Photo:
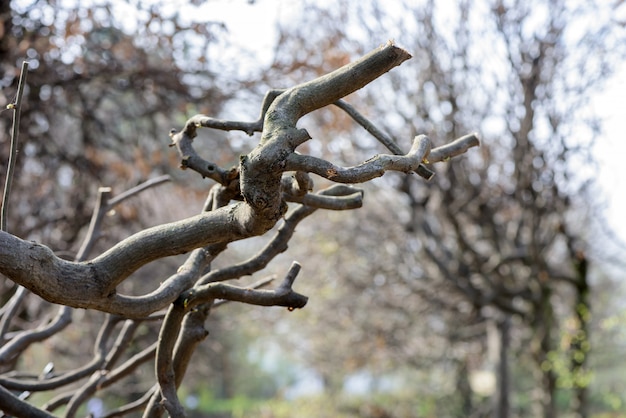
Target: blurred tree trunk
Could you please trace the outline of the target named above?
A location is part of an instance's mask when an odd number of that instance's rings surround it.
[[[10,68],[12,68],[12,64],[10,57],[10,46],[9,39],[12,29],[12,18],[11,14],[10,1],[2,1],[0,4],[0,63],[2,63],[0,67],[2,74]]]
[[[536,405],[541,408],[536,409],[535,414],[544,418],[555,418],[557,413],[556,410],[555,397],[557,377],[554,367],[554,359],[551,357],[555,355],[554,335],[554,312],[551,300],[552,291],[548,288],[544,288],[534,308],[535,316],[533,320],[530,324],[530,329],[533,335],[531,340],[530,349],[535,365],[535,372],[538,376],[538,380],[541,384],[534,392],[534,397],[536,400]]]
[[[497,395],[494,418],[508,418],[510,415],[510,401],[509,397],[510,391],[509,351],[510,347],[510,334],[511,320],[510,316],[507,316],[498,323],[498,328],[500,336],[499,355],[499,363],[497,369]]]
[[[572,365],[571,365],[574,375],[574,386],[576,390],[575,402],[573,408],[577,413],[579,418],[585,418],[589,416],[589,385],[587,365],[591,347],[589,335],[589,326],[591,314],[590,295],[590,290],[588,274],[588,260],[584,253],[579,250],[576,254],[576,260],[575,267],[577,283],[576,284],[576,297],[575,322],[578,329],[573,338],[570,349]]]
[[[324,393],[332,399],[334,399],[342,392],[343,384],[343,376],[337,373],[333,373],[331,370],[326,373],[322,373],[322,381]]]
[[[470,384],[469,377],[468,358],[464,357],[458,361],[456,387],[456,391],[459,395],[461,401],[459,418],[470,417],[474,410],[472,398],[473,398],[473,392]]]

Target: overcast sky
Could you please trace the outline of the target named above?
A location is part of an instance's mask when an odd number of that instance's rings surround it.
[[[609,197],[609,207],[607,213],[611,224],[624,242],[626,242],[626,64],[623,64],[614,77],[608,82],[605,90],[598,93],[592,102],[592,106],[596,113],[604,118],[604,126],[606,134],[598,144],[596,156],[600,164],[599,182]]]

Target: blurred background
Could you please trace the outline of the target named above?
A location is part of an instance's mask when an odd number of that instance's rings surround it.
[[[476,130],[482,137],[481,147],[438,167],[433,181],[392,173],[363,186],[366,191],[364,208],[351,212],[319,212],[299,226],[287,252],[277,257],[261,275],[283,274],[294,259],[304,265],[295,289],[311,297],[305,309],[293,312],[229,303],[213,312],[206,326],[211,335],[199,350],[181,390],[191,414],[218,417],[626,417],[626,346],[625,185],[626,5],[623,1],[518,0],[434,1],[399,0],[269,1],[14,0],[0,3],[1,108],[13,100],[22,60],[31,63],[22,114],[21,146],[8,226],[10,233],[44,243],[68,259],[76,254],[89,222],[98,187],[110,185],[117,194],[148,179],[169,173],[173,181],[138,196],[111,213],[92,257],[134,231],[199,213],[211,183],[182,169],[167,135],[196,113],[232,120],[255,121],[266,90],[293,86],[336,69],[392,39],[414,58],[346,99],[407,151],[415,134],[427,134],[437,146]],[[313,137],[298,150],[350,166],[387,150],[338,108],[326,108],[305,117],[299,122]],[[20,366],[24,370],[41,368],[51,357],[66,366],[89,353],[101,314],[82,311],[64,335],[32,348]],[[255,146],[261,136],[205,131],[194,141],[198,151],[227,168]],[[143,294],[174,272],[182,259],[174,257],[141,269],[122,286],[125,293]],[[95,404],[106,410],[150,386],[152,369],[148,367],[132,381],[108,390]],[[268,239],[261,237],[234,244],[214,265],[223,267],[253,255]],[[5,173],[9,150],[10,112],[0,113],[0,164]],[[33,296],[20,319],[31,325],[51,311],[52,307]],[[16,291],[10,281],[2,280],[2,304]],[[144,323],[143,339],[152,341],[159,328]],[[316,190],[327,183],[316,178]]]

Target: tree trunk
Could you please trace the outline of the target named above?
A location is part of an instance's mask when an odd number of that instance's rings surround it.
[[[459,395],[460,399],[460,407],[459,412],[461,417],[467,417],[471,416],[473,409],[472,397],[473,393],[469,382],[468,363],[468,358],[463,358],[458,363],[456,385],[456,391]]]
[[[510,330],[511,320],[509,316],[506,316],[499,324],[500,339],[499,356],[499,360],[497,372],[497,397],[494,412],[494,418],[508,418],[510,413],[509,392],[510,394],[510,380],[508,358],[508,353],[510,345]]]
[[[556,383],[557,378],[553,369],[553,365],[550,359],[550,353],[554,350],[553,343],[552,333],[555,327],[554,320],[554,312],[551,303],[552,290],[547,286],[542,286],[540,297],[533,309],[535,315],[530,325],[533,336],[530,342],[530,349],[531,355],[535,363],[535,374],[537,378],[538,385],[533,394],[532,416],[547,418],[554,418],[557,416],[555,399]]]
[[[589,286],[587,273],[588,269],[588,263],[585,255],[580,252],[576,254],[577,261],[576,268],[577,277],[575,315],[577,320],[578,328],[578,332],[572,340],[571,353],[571,361],[575,382],[575,395],[573,409],[579,418],[585,418],[589,416],[588,382],[585,376],[587,372],[586,367],[590,350],[589,335],[589,322],[591,313],[589,295]]]

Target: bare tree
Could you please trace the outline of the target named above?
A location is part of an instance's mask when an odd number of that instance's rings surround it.
[[[113,199],[108,188],[101,188],[88,235],[75,261],[64,260],[43,244],[24,240],[5,231],[0,232],[0,271],[20,287],[3,307],[1,320],[3,341],[0,356],[3,372],[0,376],[0,405],[6,414],[34,417],[47,416],[62,405],[66,406],[65,416],[75,416],[80,406],[97,392],[117,383],[147,361],[154,360],[155,377],[139,397],[106,416],[117,416],[142,408],[145,416],[159,416],[166,411],[173,417],[185,416],[185,411],[176,394],[195,349],[208,335],[203,325],[211,310],[225,300],[264,306],[284,306],[291,310],[304,307],[308,299],[291,288],[301,267],[294,263],[279,286],[272,290],[260,290],[268,281],[242,286],[224,283],[263,269],[273,257],[285,250],[297,224],[318,209],[339,210],[355,209],[362,205],[363,192],[345,184],[366,182],[391,170],[431,177],[432,171],[424,165],[450,159],[479,144],[476,134],[465,135],[444,146],[431,149],[430,139],[422,135],[416,136],[408,153],[399,156],[397,145],[387,142],[394,155],[380,154],[353,167],[342,167],[325,160],[296,152],[297,148],[312,138],[307,131],[296,126],[300,118],[320,108],[341,102],[343,97],[367,85],[411,57],[409,53],[390,42],[361,58],[326,75],[285,90],[272,90],[265,96],[259,118],[253,122],[227,121],[200,115],[190,118],[182,130],[170,132],[172,144],[180,153],[181,165],[215,181],[202,213],[185,219],[145,229],[126,238],[98,256],[88,259],[92,240],[98,236],[104,214],[129,196],[153,184],[149,183]],[[52,364],[42,371],[18,372],[15,368],[24,352],[37,344],[52,338],[72,321],[74,307],[108,313],[92,343],[93,359],[80,367],[73,363],[68,371],[57,371]],[[226,169],[196,153],[192,143],[199,128],[242,131],[250,135],[261,131],[259,145],[241,158],[237,166]],[[189,252],[184,263],[158,286],[140,295],[127,295],[120,290],[140,267],[164,258]],[[265,234],[280,223],[279,227],[263,249],[248,261],[212,271],[210,264],[231,242]],[[28,291],[60,306],[54,319],[38,318],[34,324],[22,323],[17,316],[24,308],[22,304]],[[158,334],[134,354],[130,348],[142,323],[162,319]],[[66,390],[43,406],[30,405],[25,399],[33,392]],[[310,174],[315,174],[337,184],[316,192]],[[21,101],[19,97],[14,112],[20,112]]]
[[[57,251],[73,253],[79,245],[85,223],[89,222],[91,201],[97,196],[92,184],[100,182],[122,190],[134,187],[148,178],[164,174],[174,160],[157,139],[173,122],[183,123],[186,112],[215,114],[237,83],[234,78],[216,88],[215,63],[206,54],[198,55],[222,33],[223,26],[213,21],[198,23],[193,19],[171,14],[165,5],[128,5],[124,11],[132,20],[134,27],[126,28],[119,16],[123,2],[100,2],[96,5],[74,4],[38,0],[31,2],[3,2],[0,11],[0,87],[0,107],[5,108],[14,98],[21,62],[28,59],[30,71],[22,108],[20,155],[16,165],[15,192],[23,195],[19,210],[9,211],[12,232],[22,237],[45,241]],[[153,219],[140,210],[134,200],[117,212],[117,222],[130,228],[149,225]],[[9,113],[5,111],[0,116],[1,165],[5,170],[8,157]]]
[[[384,80],[391,88],[410,95],[363,94],[358,99],[378,121],[379,134],[400,140],[407,127],[431,133],[433,138],[458,135],[474,123],[484,123],[485,147],[459,164],[440,166],[443,174],[426,186],[406,176],[395,183],[413,216],[405,225],[414,238],[394,232],[397,246],[414,249],[414,259],[402,255],[390,262],[414,280],[397,273],[392,283],[405,285],[393,302],[386,299],[377,305],[377,316],[348,316],[369,331],[351,340],[352,346],[369,347],[371,335],[383,334],[389,356],[393,358],[394,331],[407,329],[406,317],[421,317],[430,302],[433,312],[438,310],[451,342],[467,342],[478,330],[486,345],[486,323],[495,323],[500,333],[500,360],[490,368],[499,375],[493,410],[502,417],[517,413],[551,417],[559,413],[555,395],[560,389],[572,396],[568,409],[581,416],[588,415],[590,289],[589,262],[596,246],[587,229],[597,216],[593,213],[593,159],[591,153],[594,141],[600,139],[599,120],[582,112],[589,98],[624,57],[623,29],[613,18],[612,4],[555,1],[507,2],[495,0],[483,2],[459,1],[444,10],[435,2],[402,3],[399,14],[377,2],[336,2],[330,8],[311,1],[299,20],[291,20],[282,33],[275,64],[304,73],[320,71],[327,62],[313,66],[306,63],[302,55],[286,53],[294,49],[301,51],[312,40],[331,59],[343,60],[389,27],[401,28],[398,36],[412,39],[420,64],[413,73],[394,73]],[[346,294],[372,292],[377,278],[386,277],[390,253],[379,247],[380,257],[369,255],[365,274],[354,270],[343,275]],[[514,355],[532,365],[535,385],[512,387],[508,359]],[[532,396],[534,411],[515,411],[516,395],[523,393]],[[342,156],[366,151],[370,145],[356,136]],[[412,325],[413,338],[428,346],[421,328]],[[388,237],[391,231],[368,225],[370,233]],[[345,354],[357,358],[358,348]],[[325,118],[341,123],[336,114]],[[421,294],[421,303],[410,303]],[[355,222],[354,231],[365,229]],[[420,287],[419,279],[429,283]],[[593,12],[597,19],[587,19]]]

